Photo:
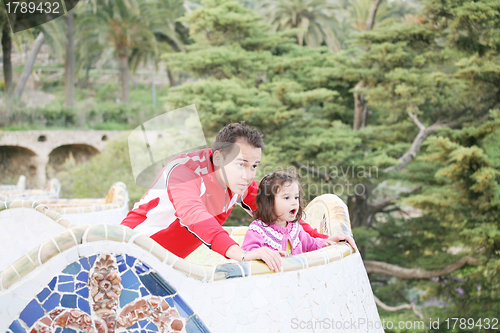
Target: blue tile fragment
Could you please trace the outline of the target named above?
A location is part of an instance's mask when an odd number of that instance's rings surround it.
[[[142,320],[138,322],[140,323],[139,324],[141,328],[143,328],[150,322],[147,320]]]
[[[26,333],[26,331],[19,322],[20,321],[16,320],[9,326],[9,329],[14,333]]]
[[[75,284],[75,290],[78,290],[83,288],[87,286],[87,285],[88,284],[79,282]]]
[[[131,329],[135,329],[134,328],[136,329],[139,328],[137,321],[135,324],[127,328]]]
[[[239,265],[242,269],[244,272],[245,276],[249,276],[251,271],[251,263],[250,261],[247,261],[239,263]]]
[[[135,269],[138,274],[142,274],[146,272],[150,271],[150,267],[143,263],[139,261],[136,264]]]
[[[74,275],[78,274],[81,270],[81,266],[79,262],[74,262],[66,267],[62,272],[68,274]]]
[[[51,292],[48,288],[44,288],[37,296],[38,300],[41,302],[43,302],[51,293]]]
[[[187,303],[182,299],[180,295],[175,295],[173,298],[175,305],[175,306],[179,313],[182,317],[186,318],[192,315],[193,313],[193,311]]]
[[[127,267],[125,263],[125,259],[124,259],[123,255],[117,255],[116,257],[116,261],[118,265],[119,272],[123,272],[123,271],[127,270]]]
[[[77,277],[77,280],[87,283],[88,282],[88,278],[89,276],[88,272],[83,271],[79,273]]]
[[[143,287],[140,288],[141,296],[144,297],[150,295],[150,293]]]
[[[216,270],[215,268],[215,273],[222,273],[224,274],[226,279],[234,278],[243,276],[243,273],[238,264],[235,264],[232,263],[228,264],[223,264],[217,265]]]
[[[151,273],[139,276],[139,277],[146,288],[152,295],[159,296],[166,296],[171,295],[176,293],[176,290],[171,286],[162,278],[157,273],[151,272]]]
[[[121,255],[117,255],[116,257],[116,261],[118,264],[123,263],[124,263],[124,259],[123,255],[119,254]]]
[[[62,299],[61,300],[61,304],[63,307],[72,308],[76,308],[77,296],[75,295],[63,295]]]
[[[146,327],[146,329],[150,330],[151,331],[157,332],[158,331],[158,327],[153,323],[150,322]]]
[[[53,291],[54,289],[57,281],[57,277],[55,277],[49,282],[48,287]]]
[[[137,292],[128,290],[122,290],[122,292],[119,299],[120,305],[122,308],[133,301],[139,297],[139,295]]]
[[[78,297],[78,308],[83,311],[90,315],[90,306],[88,301],[80,297]]]
[[[71,283],[59,284],[58,286],[58,290],[62,292],[73,292],[74,290],[74,284],[72,281]]]
[[[88,288],[85,288],[81,289],[75,292],[79,295],[85,298],[88,298],[89,293]]]
[[[98,256],[94,255],[90,257],[89,256],[88,260],[91,267],[93,266],[95,261],[97,257]]]
[[[210,333],[210,331],[209,330],[197,315],[193,315],[186,323],[186,324],[185,328],[187,333]]]
[[[132,257],[128,255],[126,255],[126,262],[129,267],[132,267],[133,266],[136,259],[137,258]]]
[[[74,281],[74,277],[73,276],[61,275],[59,277],[59,283],[67,282],[72,281]]]
[[[83,258],[79,260],[79,261],[84,269],[86,270],[90,270],[90,266],[87,258]]]
[[[76,333],[76,331],[72,329],[65,327],[67,328],[65,328],[60,332],[63,333]]]
[[[172,297],[167,297],[169,298],[165,298],[165,301],[170,305],[168,306],[174,307],[174,303]]]
[[[45,312],[40,305],[34,298],[24,309],[21,313],[19,317],[22,320],[26,323],[28,327],[30,327],[40,318],[45,314]]]
[[[43,307],[47,312],[53,309],[58,306],[59,306],[60,296],[59,294],[55,293],[53,293],[42,305]]]
[[[132,289],[136,290],[140,287],[140,283],[137,277],[134,273],[133,271],[129,270],[121,276],[121,282],[124,288],[128,289]]]
[[[55,332],[56,333],[61,333],[62,329],[62,327],[61,329],[60,327],[56,329]]]

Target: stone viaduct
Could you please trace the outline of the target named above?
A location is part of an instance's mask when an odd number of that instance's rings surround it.
[[[64,162],[69,156],[73,156],[77,163],[82,163],[101,151],[111,140],[131,132],[129,131],[93,130],[77,130],[73,131],[67,130],[39,130],[35,131],[10,131],[0,132],[0,183],[4,183],[2,175],[18,176],[24,173],[28,179],[28,183],[34,183],[39,188],[44,188],[46,183],[48,171],[54,173],[59,170]]]

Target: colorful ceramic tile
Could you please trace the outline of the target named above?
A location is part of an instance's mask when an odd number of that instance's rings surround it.
[[[232,263],[230,264],[225,264],[217,265],[216,270],[215,268],[214,280],[219,280],[223,278],[228,279],[234,278],[241,277],[245,276],[244,271],[240,265],[238,264]]]

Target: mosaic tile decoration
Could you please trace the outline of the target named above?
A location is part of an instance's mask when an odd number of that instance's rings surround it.
[[[8,333],[75,332],[71,330],[102,333],[125,329],[132,333],[175,332],[198,333],[209,332],[208,329],[174,288],[150,267],[135,257],[124,255],[103,254],[84,257],[70,264],[58,275],[53,278],[21,312],[18,318],[11,323]]]
[[[49,240],[61,232],[74,225],[68,220],[63,218],[61,215],[45,206],[34,202],[19,200],[11,202],[0,203],[0,271],[3,270],[37,246]]]
[[[38,200],[39,203],[46,205],[61,214],[82,214],[86,213],[120,208],[128,204],[129,199],[126,185],[122,182],[117,182],[112,185],[105,198],[79,199],[62,199],[42,200]]]
[[[19,178],[17,183],[15,184],[17,185],[0,184],[0,191],[18,191],[25,190],[26,188],[26,176],[22,175]]]
[[[309,203],[305,209],[305,215],[304,220],[320,232],[327,235],[332,235],[336,233],[341,232],[351,236],[352,238],[352,232],[347,205],[337,196],[332,194],[325,194],[317,197]]]
[[[118,296],[116,314],[122,313],[129,304],[146,309],[142,312],[134,312],[130,316],[145,319],[139,315],[161,301],[154,299],[152,303],[133,303],[143,296],[142,284],[146,290],[152,289],[153,279],[161,286],[160,299],[178,290],[186,302],[212,332],[254,332],[258,329],[264,332],[277,332],[290,324],[293,317],[319,320],[328,316],[348,321],[353,316],[379,320],[369,281],[360,256],[356,253],[352,254],[349,245],[340,244],[300,255],[284,258],[282,273],[271,272],[264,263],[258,261],[210,266],[192,264],[170,253],[146,236],[138,234],[125,227],[101,224],[71,228],[38,247],[0,273],[0,328],[4,319],[12,332],[23,332],[19,326],[27,328],[18,322],[24,318],[21,314],[35,300],[40,306],[31,305],[30,312],[37,312],[47,326],[58,322],[67,323],[72,317],[83,323],[89,321],[86,303],[80,300],[88,292],[91,297],[98,297],[98,302]],[[92,292],[92,281],[85,289],[80,280],[92,275],[92,257],[108,251],[116,254],[116,265],[118,276],[110,275],[111,271],[102,272],[102,281],[107,281],[106,293]],[[49,292],[53,283],[58,284],[51,289],[59,291],[59,305],[47,313],[42,304],[52,296]],[[186,322],[186,332],[190,326],[203,327],[194,319]],[[42,275],[47,286],[42,285],[30,292]],[[142,279],[141,274],[147,274],[153,269],[159,274]],[[74,262],[87,257],[89,269],[84,262],[75,266]],[[113,289],[120,277],[121,291]],[[59,309],[74,304],[79,308]],[[168,277],[168,283],[160,282],[162,277]],[[74,276],[73,280],[66,277],[59,279],[61,275]],[[19,308],[19,303],[23,304],[23,299],[31,300]],[[9,313],[1,313],[6,309],[15,309]],[[89,302],[91,314],[95,306]],[[65,293],[69,296],[61,303]],[[379,330],[368,330],[368,332],[382,332]],[[54,271],[55,263],[60,266]],[[139,321],[139,326],[147,323]],[[96,321],[95,315],[90,320]],[[52,282],[54,276],[59,277]],[[45,311],[43,315],[39,307]]]
[[[362,258],[347,243],[341,243],[308,253],[283,258],[283,270],[275,274],[261,261],[202,265],[178,258],[148,237],[123,226],[104,224],[70,226],[34,248],[0,272],[0,330],[11,332],[52,332],[63,333],[90,332],[119,331],[138,332],[174,331],[182,324],[185,332],[252,332],[289,332],[291,319],[309,320],[365,318],[371,321],[380,320]],[[227,228],[232,237],[242,237],[248,228]],[[60,216],[56,211],[40,205],[39,210],[50,216],[49,221]],[[384,332],[379,329],[360,329],[353,332]],[[11,213],[12,208],[0,208],[0,214]],[[27,202],[18,201],[15,205],[21,207]],[[180,320],[173,328],[174,319]],[[176,313],[167,313],[175,308]],[[33,208],[24,212],[34,212]]]
[[[0,194],[2,195],[3,199],[2,201],[24,200],[29,200],[33,201],[40,200],[56,199],[59,198],[60,191],[61,189],[61,185],[58,179],[53,178],[48,181],[46,189],[42,190],[38,189],[31,189],[27,190],[25,189],[21,190],[17,189],[13,190],[0,190]]]

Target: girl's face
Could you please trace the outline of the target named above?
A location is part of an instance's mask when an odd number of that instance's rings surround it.
[[[284,184],[275,196],[274,211],[278,217],[277,224],[286,224],[285,222],[294,220],[299,209],[299,187],[296,181],[290,183],[290,182]]]

